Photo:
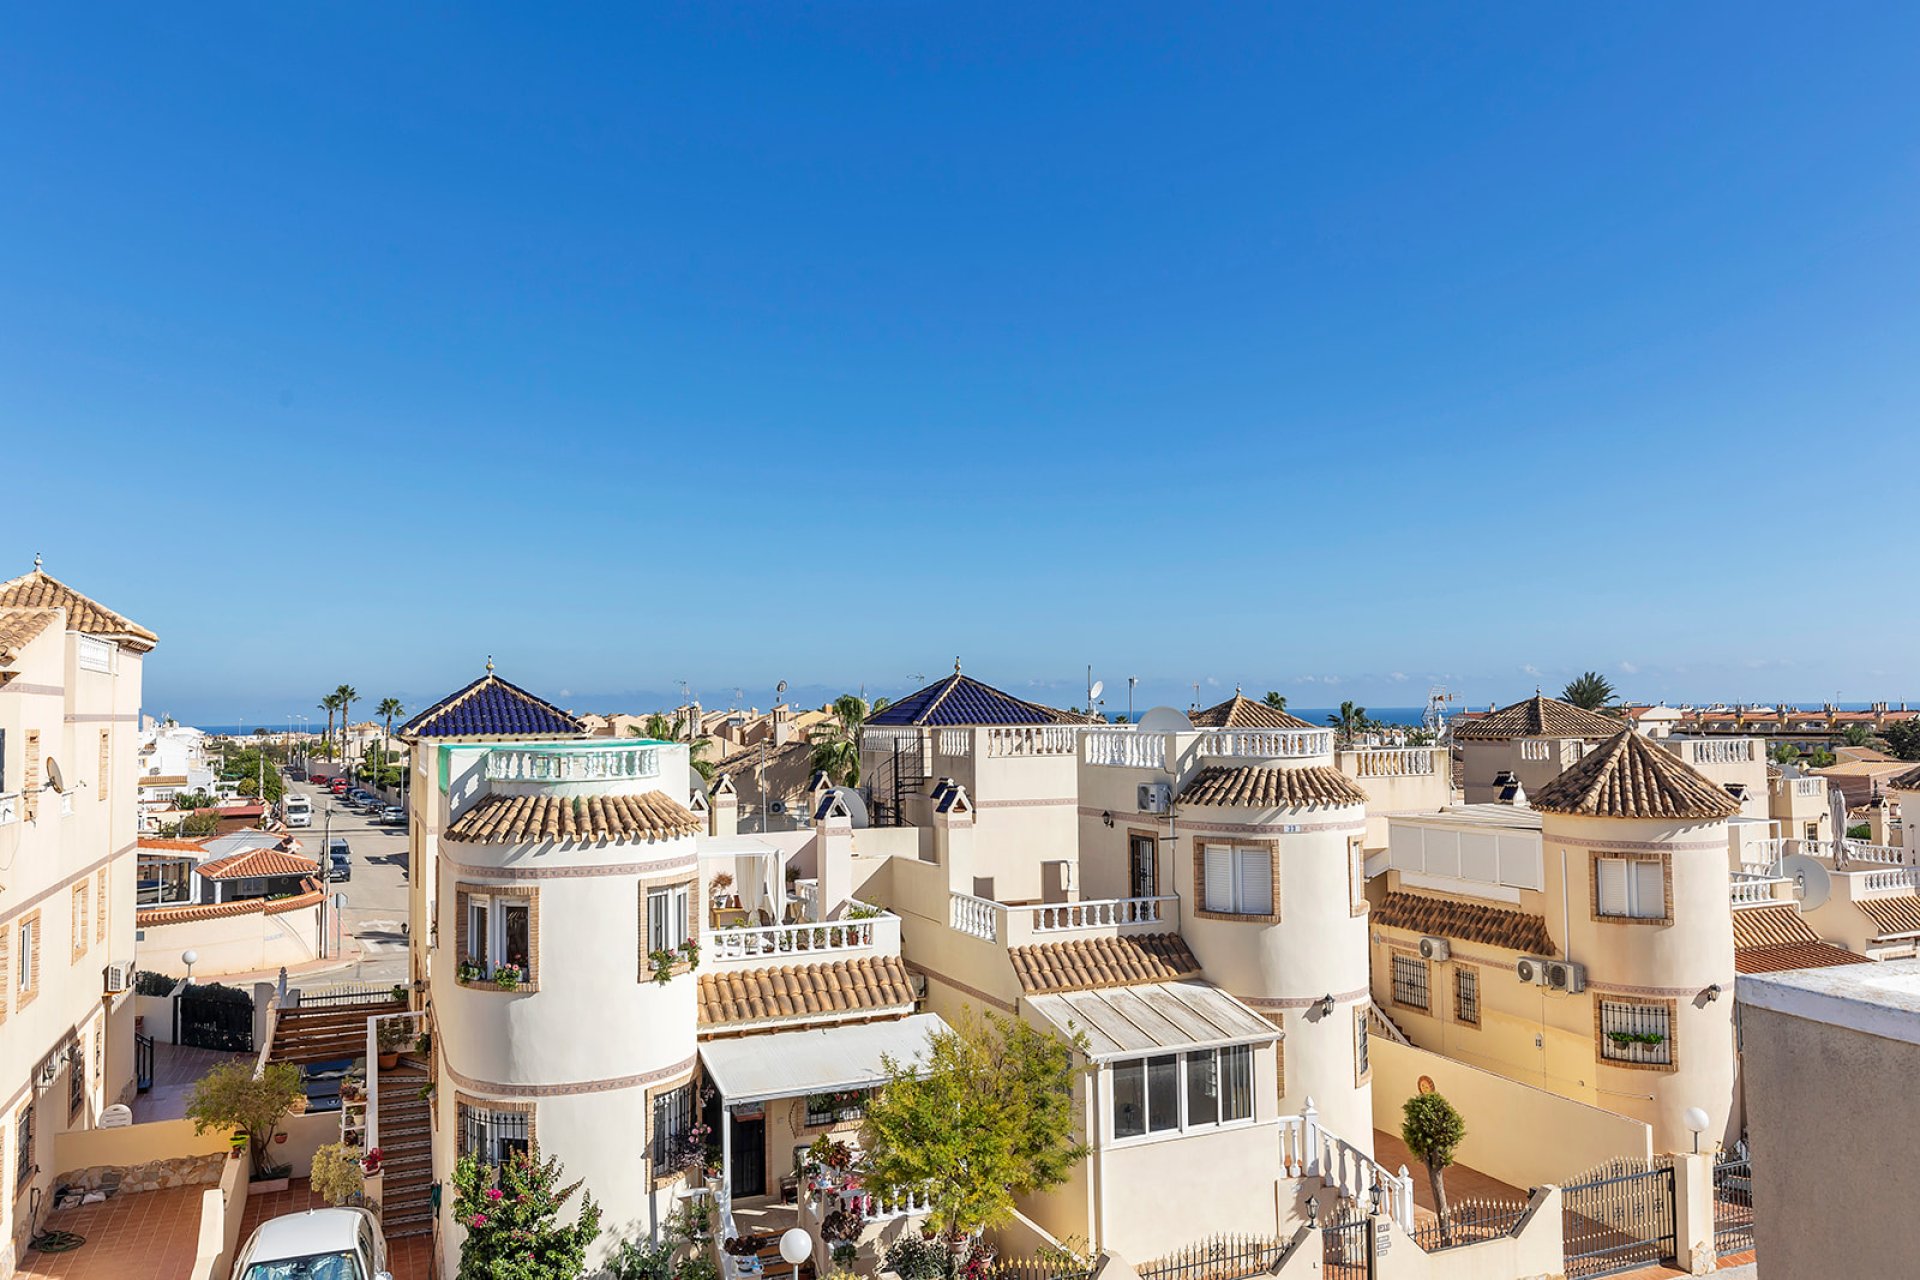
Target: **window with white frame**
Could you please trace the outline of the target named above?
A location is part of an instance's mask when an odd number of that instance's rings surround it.
[[[1269,848],[1262,846],[1241,846],[1209,843],[1204,846],[1203,865],[1203,907],[1208,913],[1266,917],[1274,914],[1273,855]]]
[[[18,977],[17,989],[24,995],[35,991],[38,976],[36,969],[38,959],[36,941],[39,922],[37,912],[20,922],[17,935]]]
[[[695,1090],[691,1081],[685,1085],[654,1096],[652,1100],[652,1165],[655,1176],[664,1176],[681,1167],[689,1154],[688,1146],[694,1123]]]
[[[1195,1130],[1253,1119],[1253,1048],[1249,1044],[1116,1061],[1111,1065],[1113,1133],[1116,1139]]]
[[[1603,1060],[1665,1066],[1673,1063],[1670,1014],[1667,1005],[1606,1000],[1599,1001],[1600,1050]]]
[[[476,968],[481,978],[492,978],[504,965],[517,967],[521,981],[530,981],[533,977],[531,943],[532,900],[525,897],[489,894],[467,894],[466,899],[466,935],[468,954],[465,961]]]
[[[649,951],[672,951],[682,946],[689,939],[690,886],[685,884],[647,889],[647,911]]]
[[[1392,998],[1395,1004],[1430,1012],[1430,1000],[1428,962],[1420,956],[1396,952],[1391,956]]]
[[[1354,1008],[1354,1020],[1356,1084],[1365,1081],[1370,1075],[1369,1030],[1367,1019],[1367,1006],[1361,1005]]]
[[[1656,859],[1632,859],[1601,857],[1595,860],[1596,914],[1605,917],[1644,919],[1663,919],[1666,915],[1664,862]]]
[[[1348,864],[1350,895],[1350,906],[1353,913],[1358,914],[1366,905],[1366,878],[1365,864],[1366,856],[1362,841],[1357,837],[1350,837],[1348,841]]]
[[[531,1143],[530,1117],[527,1112],[515,1110],[495,1110],[462,1102],[458,1107],[459,1137],[459,1155],[474,1155],[483,1164],[496,1165],[505,1164],[514,1152],[529,1150]]]

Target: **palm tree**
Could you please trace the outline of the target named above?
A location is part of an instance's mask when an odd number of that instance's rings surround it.
[[[1372,722],[1367,718],[1366,708],[1348,700],[1342,702],[1338,713],[1328,713],[1326,723],[1336,729],[1338,738],[1343,745],[1350,745],[1357,735],[1367,730]]]
[[[388,696],[378,704],[376,711],[383,718],[385,726],[383,745],[383,757],[388,742],[392,739],[392,721],[405,713],[400,699]]]
[[[649,715],[643,724],[628,726],[629,736],[665,741],[679,741],[684,730],[688,733],[689,765],[704,781],[711,782],[715,769],[714,763],[704,758],[712,745],[710,738],[692,738],[688,716],[677,714],[670,723],[664,714],[655,713]]]
[[[328,718],[327,723],[326,735],[323,741],[330,750],[333,739],[334,718],[341,705],[338,693],[326,695],[318,704],[319,708],[325,710]]]
[[[1452,1163],[1455,1150],[1466,1135],[1464,1119],[1443,1096],[1435,1092],[1412,1096],[1403,1105],[1402,1140],[1412,1154],[1427,1166],[1440,1228],[1443,1245],[1452,1245],[1452,1231],[1443,1180],[1444,1169]]]
[[[1268,690],[1265,695],[1263,701],[1265,705],[1275,710],[1285,712],[1287,704],[1287,698],[1276,691]]]
[[[863,727],[869,716],[883,710],[888,703],[886,699],[876,699],[871,705],[859,694],[846,694],[836,699],[832,705],[834,720],[816,727],[810,736],[811,743],[810,768],[825,772],[830,780],[839,785],[858,786],[860,777],[860,742]]]
[[[350,684],[343,683],[335,690],[335,696],[340,700],[341,718],[341,758],[343,765],[347,759],[347,746],[351,704],[361,697]]]
[[[1588,671],[1566,684],[1562,691],[1561,699],[1573,705],[1591,711],[1603,711],[1615,698],[1615,690],[1607,678],[1595,671]]]
[[[665,715],[660,713],[653,713],[646,717],[643,725],[636,727],[631,731],[640,736],[658,741],[672,741],[678,738],[681,722],[679,718],[671,720]]]
[[[1863,747],[1869,744],[1872,736],[1869,728],[1863,724],[1855,723],[1846,726],[1842,736],[1846,745],[1853,747]]]

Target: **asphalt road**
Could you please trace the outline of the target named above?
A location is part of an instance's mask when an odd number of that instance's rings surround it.
[[[369,816],[350,810],[327,793],[309,784],[287,783],[290,791],[307,796],[313,805],[313,826],[293,832],[308,852],[324,860],[329,841],[344,838],[350,846],[351,878],[328,885],[332,895],[345,895],[346,905],[336,918],[330,898],[328,909],[329,954],[334,954],[334,939],[348,934],[359,940],[363,956],[353,964],[327,973],[319,982],[404,982],[407,978],[408,860],[406,827],[376,827]]]

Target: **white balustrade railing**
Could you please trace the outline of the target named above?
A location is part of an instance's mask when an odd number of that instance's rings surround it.
[[[1010,917],[1016,914],[1030,916],[1030,930],[1035,933],[1052,933],[1142,924],[1161,924],[1169,917],[1171,904],[1178,900],[1170,895],[1103,900],[1091,900],[1068,903],[1041,904],[1006,908]]]
[[[1414,1221],[1413,1179],[1404,1165],[1396,1175],[1359,1149],[1318,1124],[1316,1106],[1309,1097],[1301,1116],[1280,1118],[1281,1159],[1288,1177],[1316,1176],[1357,1203],[1366,1205],[1375,1186],[1380,1188],[1383,1206],[1404,1231],[1412,1232]]]
[[[1770,904],[1776,900],[1775,887],[1794,883],[1789,877],[1735,873],[1732,878],[1730,886],[1730,901],[1732,906],[1738,907]]]
[[[958,932],[987,941],[995,941],[998,937],[998,917],[1005,909],[1000,903],[953,891],[950,895],[950,925]]]
[[[936,748],[939,754],[956,757],[964,757],[972,755],[972,731],[964,728],[943,728],[938,731],[936,739]]]
[[[486,760],[486,777],[492,781],[576,782],[650,778],[658,775],[658,747],[638,747],[565,751],[506,748],[489,751]]]
[[[1551,744],[1545,740],[1523,739],[1519,744],[1519,756],[1524,761],[1536,762],[1547,760],[1551,753]]]
[[[718,928],[708,931],[702,940],[706,958],[714,962],[761,960],[768,957],[802,955],[809,957],[831,953],[874,949],[878,944],[884,951],[886,942],[898,940],[899,918],[890,913],[877,917],[821,923],[735,928]]]
[[[1864,843],[1849,840],[1842,842],[1843,859],[1847,863],[1862,863],[1901,866],[1907,865],[1909,861],[1906,850],[1900,847]]]
[[[1332,754],[1334,733],[1329,729],[1283,730],[1243,730],[1206,731],[1199,737],[1198,752],[1205,756],[1245,758],[1297,758]]]
[[[1682,760],[1694,765],[1724,765],[1750,763],[1759,759],[1760,741],[1750,738],[1719,740],[1705,740],[1687,739],[1680,742]]]
[[[1904,868],[1900,868],[1856,873],[1855,898],[1867,895],[1888,895],[1901,894],[1920,888],[1920,868]]]
[[[1077,747],[1079,733],[1074,725],[1046,725],[991,728],[987,732],[986,754],[993,758],[1007,758],[1074,755]]]
[[[861,1189],[843,1189],[833,1193],[842,1209],[858,1210],[861,1217],[875,1221],[928,1215],[932,1208],[931,1194],[926,1189],[917,1189],[895,1196],[889,1197],[878,1192]]]
[[[1143,733],[1131,730],[1097,730],[1084,733],[1086,763],[1092,765],[1163,770],[1166,766],[1166,736],[1158,733]]]
[[[1792,793],[1798,797],[1818,798],[1825,795],[1828,785],[1824,778],[1814,777],[1799,777],[1791,780]]]
[[[1388,748],[1370,749],[1352,752],[1353,777],[1396,777],[1429,776],[1435,773],[1436,751],[1431,748]]]

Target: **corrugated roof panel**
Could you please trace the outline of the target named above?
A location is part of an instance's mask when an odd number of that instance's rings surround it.
[[[1184,981],[1026,997],[1030,1006],[1065,1036],[1084,1032],[1090,1057],[1099,1060],[1156,1052],[1278,1039],[1279,1033],[1264,1017],[1225,991],[1202,982]]]

